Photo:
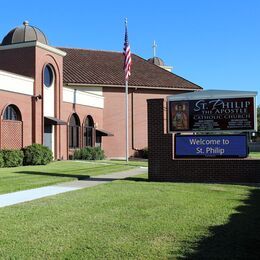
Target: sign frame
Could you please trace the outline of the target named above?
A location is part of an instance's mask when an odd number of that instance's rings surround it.
[[[200,135],[184,134],[183,135],[179,134],[175,134],[174,137],[174,155],[173,159],[185,159],[189,158],[198,159],[228,159],[233,158],[240,159],[247,158],[249,154],[248,138],[247,134],[224,134],[208,135],[204,134]],[[176,138],[181,137],[195,137],[193,138],[200,137],[215,137],[213,136],[218,137],[241,137],[241,136],[245,137],[246,154],[246,156],[239,156],[225,155],[207,156],[200,154],[202,155],[180,155],[178,156],[176,152]]]
[[[200,91],[185,93],[167,97],[167,129],[168,133],[182,133],[180,132],[189,133],[231,133],[252,132],[257,132],[257,99],[256,101],[257,92],[249,91],[239,91],[217,90],[207,90],[205,91]],[[191,129],[183,130],[171,130],[170,125],[170,102],[187,102],[195,100],[226,99],[238,99],[241,98],[253,98],[253,104],[254,120],[253,118],[254,125],[254,129],[230,129],[232,130],[227,129],[221,130],[222,129],[200,130],[195,130]]]

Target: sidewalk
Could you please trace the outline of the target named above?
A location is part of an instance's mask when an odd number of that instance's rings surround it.
[[[10,193],[0,195],[0,208],[17,204],[38,199],[63,193],[90,187],[110,182],[117,180],[123,179],[137,175],[142,174],[147,172],[147,167],[140,167],[127,171],[114,173],[103,175],[95,176],[88,179],[68,182],[60,183],[55,185],[38,188],[27,190]]]

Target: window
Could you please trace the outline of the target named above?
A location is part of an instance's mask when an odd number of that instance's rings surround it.
[[[8,105],[10,106],[7,106],[4,112],[3,119],[6,120],[21,121],[21,114],[19,110],[16,106],[12,105]]]
[[[95,144],[94,138],[95,136],[95,131],[93,118],[89,115],[88,115],[85,121],[84,130],[84,142],[85,146],[89,146],[93,147]]]
[[[53,72],[52,68],[48,65],[46,65],[44,69],[44,84],[46,87],[50,87],[52,85],[53,81]]]
[[[75,112],[71,117],[70,119],[69,126],[69,147],[72,148],[79,148],[80,140],[79,141],[80,126],[80,122],[79,118]]]

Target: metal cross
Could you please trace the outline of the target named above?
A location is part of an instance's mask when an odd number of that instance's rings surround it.
[[[156,51],[157,45],[155,41],[155,39],[152,46],[153,50],[153,57],[156,57]]]

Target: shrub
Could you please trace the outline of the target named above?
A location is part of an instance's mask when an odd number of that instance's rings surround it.
[[[137,150],[135,152],[134,157],[138,158],[147,159],[148,159],[148,149],[147,147],[139,150]]]
[[[20,166],[24,163],[23,162],[24,155],[22,150],[2,150],[4,165],[4,167],[15,167]]]
[[[81,155],[81,149],[76,149],[74,152],[73,156],[70,158],[76,160],[80,160],[82,156]]]
[[[80,148],[81,154],[81,159],[84,160],[94,160],[92,155],[93,147],[85,147],[81,149]]]
[[[4,152],[0,151],[0,168],[4,167],[4,164],[3,153]]]
[[[94,147],[91,152],[92,158],[92,160],[101,160],[105,159],[105,157],[104,150],[103,150],[99,147]]]
[[[148,159],[148,148],[147,147],[143,149],[142,152],[142,158],[147,159]]]
[[[24,153],[24,165],[45,165],[51,162],[53,158],[52,153],[52,151],[47,147],[40,144],[33,144],[29,146],[28,146],[23,149]]]
[[[86,147],[79,149],[75,150],[74,154],[73,159],[86,160],[101,160],[105,158],[104,151],[99,147]]]

